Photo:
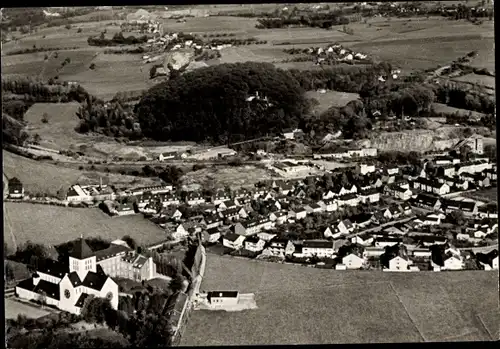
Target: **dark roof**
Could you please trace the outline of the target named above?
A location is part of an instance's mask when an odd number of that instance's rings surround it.
[[[43,292],[45,296],[56,300],[60,299],[59,285],[57,284],[48,282],[44,280],[40,279],[36,287],[33,283],[33,278],[29,278],[20,282],[17,286],[18,287],[40,294]]]
[[[113,244],[111,244],[108,248],[101,250],[95,252],[94,254],[96,257],[96,261],[99,262],[99,261],[113,257],[119,254],[124,252],[131,251],[129,247],[121,245]]]
[[[261,239],[256,236],[250,236],[245,239],[245,243],[247,242],[254,243],[258,243],[260,240]]]
[[[166,309],[166,314],[171,320],[173,325],[176,326],[178,325],[182,311],[186,303],[187,295],[180,291],[169,297]]]
[[[211,298],[236,298],[238,295],[238,291],[209,291],[207,295],[208,300],[210,301]]]
[[[75,306],[80,308],[83,307],[85,300],[89,295],[86,293],[82,293],[75,304]]]
[[[304,240],[303,247],[306,248],[306,247],[313,248],[333,248],[333,244],[331,241],[323,240],[306,240],[305,242]]]
[[[229,241],[232,241],[233,242],[237,240],[241,235],[236,234],[232,233],[229,233],[225,235],[224,238],[225,239]]]
[[[37,270],[37,271],[53,276],[60,278],[63,278],[64,276],[68,271],[68,270],[67,266],[63,263],[50,259],[44,259],[46,260],[42,260],[38,263]]]
[[[353,216],[350,217],[350,220],[355,223],[363,223],[368,221],[371,220],[372,216],[372,215],[364,213],[363,213]]]
[[[206,232],[211,235],[213,234],[220,233],[220,229],[218,227],[214,227],[214,228],[207,229]]]
[[[73,248],[70,254],[71,257],[82,260],[93,256],[94,254],[93,252],[83,238],[81,238],[75,242],[73,246]]]
[[[71,283],[74,287],[76,287],[82,284],[82,282],[77,273],[76,272],[72,272],[68,274],[68,277]]]
[[[89,271],[86,276],[82,283],[83,286],[91,288],[100,291],[107,280],[108,276],[96,273]]]

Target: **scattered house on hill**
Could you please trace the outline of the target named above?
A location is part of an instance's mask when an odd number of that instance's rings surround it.
[[[362,175],[366,175],[370,173],[372,173],[376,171],[376,168],[374,164],[369,164],[361,163],[356,166],[356,172]]]
[[[410,262],[409,258],[406,256],[396,256],[389,261],[389,270],[392,271],[398,271],[409,270]]]
[[[23,185],[19,179],[15,177],[8,180],[8,186],[9,198],[15,199],[19,199],[24,197],[24,189]]]
[[[245,236],[237,234],[231,233],[229,233],[223,236],[223,246],[233,249],[240,249],[243,247],[243,243],[245,239]]]
[[[261,239],[257,236],[250,236],[245,239],[244,244],[245,249],[254,252],[259,252],[263,250],[265,245],[265,241]]]
[[[331,258],[334,253],[333,242],[326,240],[304,240],[302,247],[302,253],[306,258],[315,256],[321,258]]]
[[[369,189],[360,191],[358,195],[359,200],[363,203],[378,203],[380,200],[380,194],[375,188],[371,188]]]
[[[92,198],[86,190],[79,185],[74,185],[70,187],[71,188],[67,191],[66,200],[66,201],[73,202],[79,202],[90,201],[93,199]],[[10,183],[9,181],[9,185],[10,187]]]
[[[225,200],[219,204],[217,208],[219,211],[223,211],[229,209],[234,209],[238,206],[235,200]]]

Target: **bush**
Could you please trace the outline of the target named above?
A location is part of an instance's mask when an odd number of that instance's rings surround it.
[[[92,63],[89,67],[89,69],[94,70],[96,66],[95,67],[95,63]]]
[[[82,32],[82,28],[78,28],[77,33],[81,33]]]
[[[70,25],[69,23],[65,25],[65,27],[67,30],[71,29],[71,23]]]

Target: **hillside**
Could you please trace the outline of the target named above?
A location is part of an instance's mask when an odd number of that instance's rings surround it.
[[[297,126],[309,107],[303,91],[296,79],[288,72],[275,68],[272,64],[251,62],[246,63],[224,64],[216,66],[201,68],[151,88],[136,106],[135,110],[144,135],[158,140],[212,141],[218,143],[224,142],[230,137],[237,136],[244,139],[256,138],[289,127]]]

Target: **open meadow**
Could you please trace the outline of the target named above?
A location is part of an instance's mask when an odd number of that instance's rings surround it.
[[[154,178],[137,177],[117,174],[83,171],[57,166],[49,163],[32,160],[3,150],[3,173],[9,178],[17,177],[23,184],[26,193],[43,193],[52,196],[56,196],[58,191],[62,189],[66,190],[72,185],[79,183],[82,184],[98,184],[101,177],[103,183],[118,186],[143,186],[156,184],[161,180]]]
[[[324,93],[320,93],[319,91],[309,91],[305,94],[309,98],[315,98],[319,103],[314,109],[317,113],[321,113],[325,111],[331,107],[341,107],[345,106],[350,102],[359,99],[359,94],[355,93],[349,93],[329,90]]]
[[[473,271],[433,273],[426,272],[412,273],[388,273],[373,271],[337,271],[232,258],[208,254],[205,274],[200,290],[237,290],[242,293],[254,292],[258,309],[238,312],[193,311],[183,336],[182,345],[308,344],[380,342],[401,342],[491,340],[498,337],[498,272],[479,272]]]
[[[48,308],[44,309],[37,305],[19,301],[15,299],[11,298],[4,298],[5,304],[5,319],[17,319],[19,314],[25,315],[26,317],[35,319],[50,314],[53,310]]]
[[[36,243],[55,245],[78,238],[82,234],[86,237],[99,237],[111,241],[129,235],[142,245],[149,245],[161,242],[166,240],[166,233],[161,229],[141,215],[118,217],[110,217],[97,208],[71,208],[47,205],[6,202],[4,206],[4,240],[9,246],[22,244],[29,240]]]
[[[210,187],[223,188],[228,186],[234,189],[242,187],[252,187],[259,181],[273,178],[272,173],[265,169],[249,165],[235,167],[225,166],[209,167],[188,173],[181,178],[183,186],[198,187]]]

